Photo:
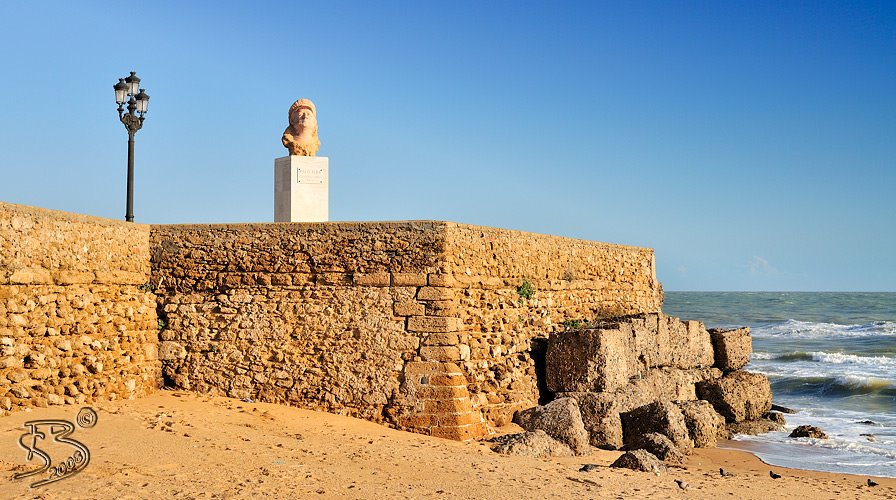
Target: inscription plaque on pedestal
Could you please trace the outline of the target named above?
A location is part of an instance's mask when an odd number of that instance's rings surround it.
[[[275,222],[328,222],[328,158],[324,157],[292,155],[275,159],[275,185],[274,218]]]

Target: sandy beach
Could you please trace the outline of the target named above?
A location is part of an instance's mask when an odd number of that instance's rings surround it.
[[[36,478],[13,479],[14,475],[41,463],[37,460],[26,466],[26,452],[17,444],[27,421],[42,419],[74,420],[79,407],[71,406],[34,409],[0,418],[0,472],[3,476],[1,498],[290,498],[527,498],[539,496],[570,498],[814,498],[896,498],[896,479],[875,478],[879,486],[867,487],[865,477],[768,467],[749,453],[716,448],[697,450],[682,467],[674,467],[662,476],[607,467],[621,452],[598,451],[589,456],[546,459],[501,456],[491,451],[487,442],[456,442],[394,430],[377,424],[348,417],[282,406],[180,392],[162,391],[152,396],[136,400],[93,403],[99,419],[94,427],[77,429],[71,436],[89,448],[92,457],[87,467],[76,475],[36,488],[28,487]],[[719,466],[735,474],[731,477],[719,477]],[[583,464],[597,464],[590,472],[578,472]],[[776,480],[769,477],[770,468],[784,476]],[[689,484],[684,490],[677,485],[676,478]]]

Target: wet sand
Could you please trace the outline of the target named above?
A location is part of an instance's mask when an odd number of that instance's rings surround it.
[[[868,488],[866,477],[789,469],[766,465],[749,453],[721,448],[696,450],[682,467],[672,467],[662,476],[607,467],[621,452],[598,451],[586,457],[540,459],[502,456],[491,451],[487,442],[461,443],[394,430],[377,424],[348,417],[264,403],[246,403],[239,400],[180,392],[163,391],[143,399],[92,404],[99,417],[95,427],[77,428],[71,436],[90,449],[90,464],[76,475],[34,489],[28,486],[40,477],[13,479],[14,474],[34,468],[40,461],[26,462],[26,452],[18,445],[26,421],[42,419],[74,420],[79,406],[41,408],[0,417],[0,498],[358,498],[607,498],[616,499],[651,498],[820,499],[896,498],[896,478],[873,478],[880,485]],[[578,472],[585,463],[597,464],[591,472]],[[731,477],[720,477],[719,466],[735,474]],[[687,490],[680,489],[674,479],[688,482]],[[769,469],[784,476],[776,480],[769,477]]]

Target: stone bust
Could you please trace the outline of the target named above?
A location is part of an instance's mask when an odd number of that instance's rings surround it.
[[[289,109],[289,125],[284,132],[282,138],[282,143],[289,151],[290,155],[303,156],[315,156],[320,146],[320,141],[318,137],[318,127],[316,117],[316,106],[308,99],[302,98],[295,101]]]

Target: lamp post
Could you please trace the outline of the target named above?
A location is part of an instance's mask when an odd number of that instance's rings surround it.
[[[118,79],[118,83],[114,85],[115,97],[118,108],[119,117],[128,132],[128,157],[127,192],[126,221],[133,222],[134,218],[133,211],[134,159],[134,137],[137,131],[142,128],[145,113],[147,112],[149,97],[140,86],[140,79],[133,70],[128,77]],[[127,114],[124,113],[124,106],[127,102]]]

